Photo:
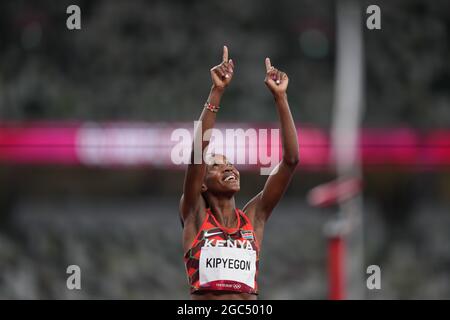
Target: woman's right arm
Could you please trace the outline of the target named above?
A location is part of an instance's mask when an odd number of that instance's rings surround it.
[[[195,150],[195,145],[193,141],[190,161],[186,173],[184,182],[183,193],[180,203],[180,211],[183,222],[189,215],[197,210],[201,199],[201,189],[205,173],[206,167],[203,157],[203,153],[209,144],[210,137],[203,134],[214,127],[217,113],[209,109],[205,106],[199,118],[199,124],[195,130],[194,137],[194,141],[201,141],[201,150]],[[231,81],[233,75],[234,67],[233,61],[228,59],[228,48],[224,45],[223,52],[223,58],[222,63],[214,67],[210,70],[213,83],[210,92],[207,102],[212,109],[219,107],[222,96],[226,88]]]

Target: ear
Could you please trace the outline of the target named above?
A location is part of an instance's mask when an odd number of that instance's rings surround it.
[[[207,186],[203,183],[201,187],[201,193],[203,193],[207,191]]]

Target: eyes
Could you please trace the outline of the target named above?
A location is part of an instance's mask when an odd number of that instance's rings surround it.
[[[231,162],[227,161],[226,163],[216,162],[214,162],[210,165],[214,168],[216,168],[222,165],[224,165],[228,167],[233,167],[233,164]]]
[[[227,161],[225,163],[220,160],[217,161],[217,162],[213,160],[208,164],[207,168],[207,172],[208,172],[213,175],[219,174],[224,170],[231,170],[237,178],[239,176],[239,172],[234,166],[231,162]]]

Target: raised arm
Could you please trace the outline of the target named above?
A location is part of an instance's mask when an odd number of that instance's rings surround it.
[[[282,140],[283,156],[282,160],[274,171],[268,178],[262,191],[249,202],[244,210],[248,209],[249,215],[252,215],[256,222],[265,222],[270,215],[273,209],[282,197],[288,186],[299,160],[299,149],[296,129],[289,106],[286,92],[289,80],[287,74],[278,70],[272,66],[269,58],[265,59],[266,71],[265,84],[271,92],[274,98],[280,123]]]
[[[225,89],[231,81],[233,74],[234,65],[232,60],[228,58],[228,48],[224,45],[223,50],[222,62],[210,70],[212,81],[212,85],[208,99],[199,118],[200,125],[196,129],[194,135],[194,141],[202,141],[201,146],[201,153],[198,149],[196,155],[194,147],[197,145],[193,142],[190,163],[187,169],[184,182],[183,193],[180,203],[180,211],[183,221],[193,212],[197,209],[201,198],[201,189],[206,167],[203,157],[203,151],[208,147],[210,137],[203,135],[206,131],[213,128],[215,124],[217,109],[219,107],[222,95]]]

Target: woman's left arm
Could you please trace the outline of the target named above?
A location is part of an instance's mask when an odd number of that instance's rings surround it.
[[[254,216],[254,220],[261,222],[265,222],[269,217],[272,211],[282,197],[286,190],[294,173],[299,160],[299,148],[296,129],[289,106],[286,92],[289,80],[287,74],[278,70],[272,66],[269,58],[266,58],[266,74],[265,83],[273,95],[275,102],[280,122],[281,130],[283,154],[282,160],[268,178],[262,191],[247,204],[244,210],[249,209]]]

